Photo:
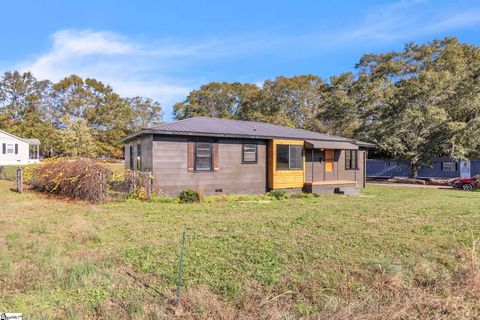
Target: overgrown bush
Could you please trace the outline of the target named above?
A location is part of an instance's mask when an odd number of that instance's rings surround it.
[[[150,194],[154,194],[154,190],[153,177],[149,173],[127,170],[122,174],[114,174],[109,184],[112,193],[117,193],[130,198],[141,199],[145,199],[149,198],[147,190],[150,189]]]
[[[108,187],[108,183],[112,175],[112,171],[105,166],[101,162],[89,159],[56,159],[44,161],[41,165],[29,168],[27,183],[35,190],[42,192],[70,197],[76,199],[96,201],[105,199]]]
[[[191,203],[198,202],[200,198],[200,196],[198,192],[194,190],[190,189],[186,189],[181,192],[179,196],[180,202],[181,203]]]
[[[279,190],[273,190],[269,192],[268,191],[267,196],[274,198],[278,200],[286,199],[287,197],[285,191]]]

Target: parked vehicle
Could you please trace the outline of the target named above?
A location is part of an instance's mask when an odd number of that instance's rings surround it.
[[[461,190],[470,191],[476,188],[480,188],[480,176],[475,176],[477,177],[467,178],[461,178],[454,180],[451,184],[453,188],[459,189]]]

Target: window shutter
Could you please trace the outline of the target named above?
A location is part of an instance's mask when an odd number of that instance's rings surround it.
[[[213,159],[213,169],[214,171],[218,171],[220,170],[219,157],[219,151],[218,142],[216,141],[212,143]]]
[[[18,155],[18,144],[15,144],[15,154]]]
[[[3,147],[2,148],[3,150],[3,154],[6,154],[6,143],[3,143]]]
[[[188,141],[187,146],[187,171],[189,172],[193,172],[194,170],[194,151],[195,143],[192,141]]]

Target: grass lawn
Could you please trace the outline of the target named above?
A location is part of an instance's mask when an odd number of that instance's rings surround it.
[[[12,182],[0,181],[0,311],[22,312],[27,319],[74,318],[136,319],[151,318],[282,318],[286,319],[327,317],[346,318],[472,318],[480,313],[480,272],[473,240],[480,238],[480,193],[416,188],[367,187],[362,197],[323,195],[317,198],[266,201],[248,197],[243,200],[197,204],[183,204],[135,201],[98,204],[62,201],[29,192],[20,195],[10,191]],[[180,240],[183,229],[187,231],[181,304],[176,306],[175,295]]]

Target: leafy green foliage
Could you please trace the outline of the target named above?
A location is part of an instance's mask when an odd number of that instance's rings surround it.
[[[368,54],[361,57],[354,73],[345,73],[331,77],[326,81],[315,75],[280,76],[264,82],[262,86],[246,83],[211,82],[190,93],[185,100],[174,105],[173,116],[178,120],[198,116],[261,121],[369,141],[378,145],[377,156],[411,159],[413,176],[419,166],[429,164],[430,159],[438,156],[467,157],[480,157],[480,50],[478,46],[461,43],[456,38],[446,38],[423,44],[407,44],[403,50],[378,54]],[[161,105],[151,99],[139,97],[122,98],[109,86],[95,79],[83,79],[73,74],[54,84],[49,81],[39,81],[31,73],[6,72],[0,82],[0,128],[22,137],[37,137],[42,141],[42,153],[49,155],[122,156],[122,149],[116,142],[126,134],[160,122],[162,117]]]
[[[359,100],[359,109],[363,124],[359,132],[360,136],[367,137],[390,157],[408,159],[412,161],[412,172],[415,176],[417,167],[427,163],[434,157],[446,155],[456,157],[475,156],[480,146],[480,84],[478,80],[480,73],[480,51],[478,47],[460,43],[454,38],[447,38],[423,45],[409,44],[402,51],[376,55],[366,55],[360,60],[358,67],[360,72],[357,84],[363,98]]]
[[[123,98],[116,94],[111,87],[93,79],[84,79],[75,75],[71,75],[54,84],[49,81],[39,81],[29,72],[23,73],[15,72],[5,72],[0,81],[0,128],[18,136],[28,138],[37,138],[41,140],[41,153],[51,156],[65,155],[70,156],[97,156],[122,157],[123,152],[118,140],[127,134],[147,126],[160,122],[162,117],[162,111],[159,103],[147,98],[136,97],[132,98]]]
[[[291,77],[278,77],[273,80],[266,80],[261,88],[249,84],[229,83],[212,83],[201,86],[199,90],[192,91],[185,101],[176,105],[174,115],[178,120],[195,116],[211,116],[245,120],[256,120],[300,128],[369,141],[378,145],[377,155],[412,160],[412,176],[420,165],[428,165],[431,159],[438,156],[475,157],[480,155],[480,50],[478,46],[461,43],[455,38],[446,38],[421,45],[407,44],[403,51],[364,55],[356,66],[357,72],[340,74],[325,81],[314,75],[302,75]]]
[[[180,203],[194,203],[199,201],[200,197],[199,193],[197,191],[190,189],[186,189],[181,192],[179,196]]]

